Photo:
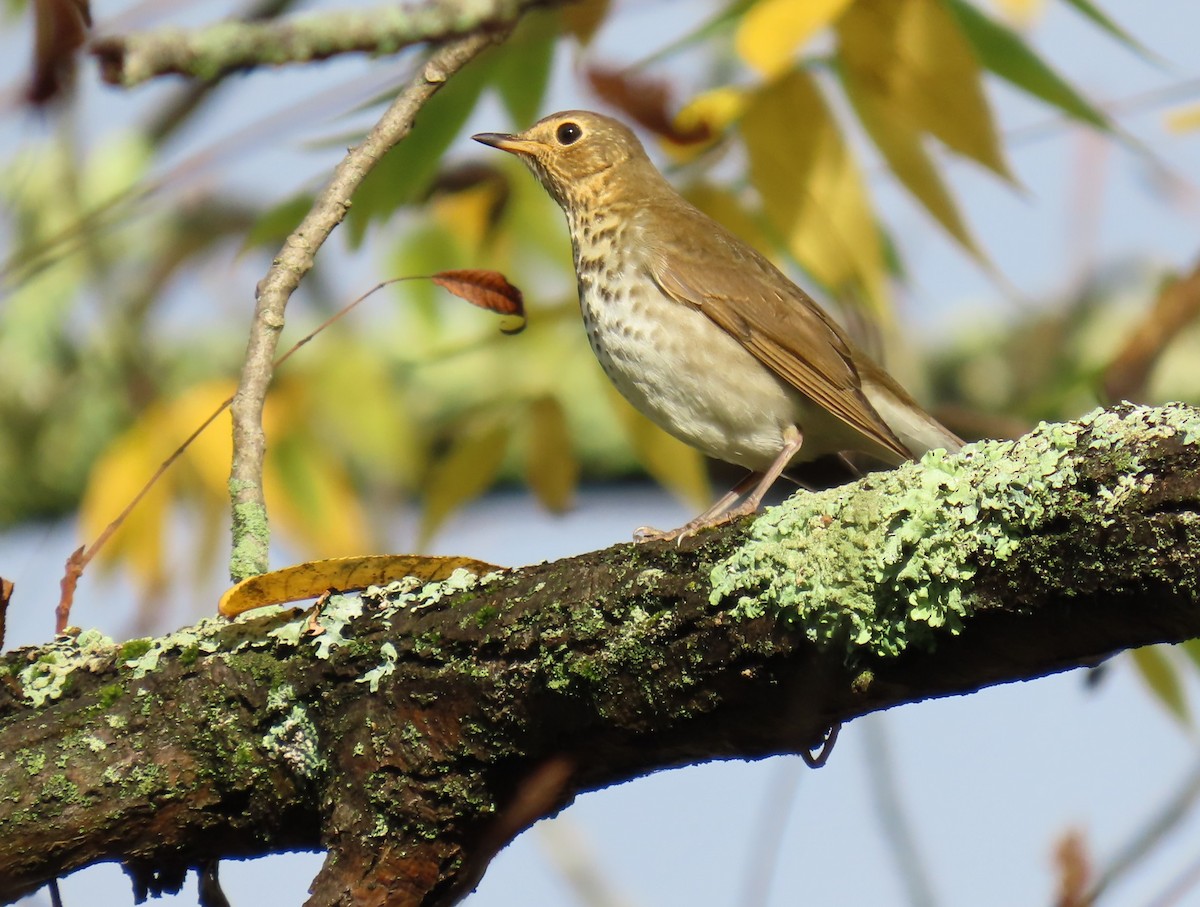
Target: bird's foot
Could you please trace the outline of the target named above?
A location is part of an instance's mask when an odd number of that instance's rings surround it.
[[[714,528],[728,523],[750,512],[741,506],[714,516],[702,515],[678,528],[671,530],[660,530],[650,527],[641,527],[634,531],[633,541],[639,544],[655,541],[675,541],[678,546],[686,539],[694,536],[705,529]]]

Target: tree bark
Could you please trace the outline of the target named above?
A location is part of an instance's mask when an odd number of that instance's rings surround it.
[[[563,561],[478,577],[464,571],[425,587],[404,580],[358,595],[336,595],[319,608],[320,635],[306,635],[308,617],[290,609],[203,622],[169,636],[116,645],[91,631],[0,659],[0,899],[13,900],[55,877],[100,860],[121,860],[146,890],[175,889],[187,868],[215,858],[324,847],[329,855],[312,888],[311,905],[449,905],[472,889],[497,849],[537,818],[560,810],[579,793],[670,766],[720,758],[803,752],[821,743],[830,728],[870,711],[1096,663],[1124,648],[1200,636],[1196,565],[1200,554],[1200,409],[1121,407],[1063,425],[1044,426],[1018,442],[985,442],[952,457],[936,456],[820,494],[801,493],[786,505],[681,544],[622,545]]]

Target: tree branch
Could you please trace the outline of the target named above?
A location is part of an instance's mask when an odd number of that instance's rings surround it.
[[[185,868],[221,856],[248,856],[292,848],[326,848],[329,855],[313,886],[310,905],[449,905],[471,888],[495,851],[517,831],[589,790],[672,765],[806,750],[830,726],[882,708],[1095,663],[1124,648],[1200,636],[1200,410],[1179,405],[1155,409],[1124,406],[1067,424],[1044,426],[1017,442],[985,442],[819,494],[802,493],[761,516],[675,545],[620,546],[568,560],[478,578],[464,572],[426,588],[404,579],[359,597],[335,596],[319,611],[320,636],[305,636],[308,616],[287,610],[228,623],[213,619],[163,638],[116,645],[90,632],[0,659],[0,898],[17,898],[57,875],[100,860],[131,861],[154,887],[177,883]]]
[[[411,45],[491,31],[507,31],[527,8],[542,4],[546,0],[461,0],[457,2],[433,2],[416,6],[395,4],[369,9],[332,11],[261,22],[229,21],[194,30],[171,28],[153,32],[99,38],[91,44],[91,53],[98,58],[104,81],[127,88],[161,75],[176,74],[212,81],[231,72],[269,65],[310,62],[349,52],[391,54]]]
[[[235,581],[266,571],[269,534],[262,483],[266,444],[262,426],[262,413],[278,339],[284,324],[284,310],[292,293],[313,265],[316,252],[345,216],[355,190],[381,157],[411,131],[417,113],[446,80],[492,43],[505,37],[503,33],[487,31],[470,35],[437,48],[408,87],[395,100],[360,145],[350,150],[301,223],[287,238],[257,289],[255,311],[239,384],[231,408],[234,449],[230,480],[233,543],[230,572]]]

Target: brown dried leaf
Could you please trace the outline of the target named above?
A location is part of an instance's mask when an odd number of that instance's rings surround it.
[[[670,89],[666,82],[621,70],[591,67],[585,73],[593,89],[599,97],[626,114],[648,130],[677,144],[684,145],[704,142],[711,137],[711,130],[706,123],[700,123],[694,128],[681,130],[670,112]]]
[[[1091,883],[1092,871],[1086,843],[1080,831],[1072,829],[1067,831],[1055,847],[1054,859],[1058,880],[1058,891],[1055,902],[1056,907],[1081,907],[1090,902],[1087,893]]]
[[[520,323],[516,328],[502,327],[504,333],[518,333],[525,328],[525,313],[522,293],[499,272],[482,269],[464,269],[438,272],[430,277],[433,281],[455,295],[475,305],[500,314],[520,317]]]
[[[3,650],[6,625],[6,617],[8,606],[15,588],[13,582],[3,577],[0,577],[0,650]]]
[[[27,101],[40,105],[50,100],[72,84],[76,65],[76,53],[86,40],[92,21],[87,0],[37,0],[34,4],[35,39],[33,70],[26,91]]]

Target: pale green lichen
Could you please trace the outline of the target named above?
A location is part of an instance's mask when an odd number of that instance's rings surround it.
[[[276,712],[281,712],[296,700],[296,693],[294,687],[289,683],[283,683],[268,691],[266,706],[269,711]]]
[[[734,602],[733,613],[746,618],[773,612],[799,628],[818,645],[844,647],[849,657],[859,650],[889,657],[913,644],[930,645],[935,631],[957,633],[969,611],[967,590],[981,560],[1000,561],[1012,556],[1028,532],[1068,506],[1082,505],[1109,513],[1131,494],[1147,492],[1154,480],[1128,451],[1133,440],[1179,438],[1184,445],[1200,440],[1200,410],[1180,405],[1152,409],[1134,407],[1115,412],[1100,409],[1071,424],[1044,424],[1017,442],[978,442],[954,456],[934,450],[919,461],[824,493],[796,495],[782,507],[770,509],[751,525],[746,543],[710,571],[713,604]],[[1080,460],[1099,451],[1102,456],[1121,456],[1123,473],[1113,487],[1100,490],[1097,500],[1076,491]],[[1082,437],[1087,436],[1087,450],[1077,450]]]
[[[191,650],[197,653],[211,654],[217,652],[221,647],[216,635],[227,627],[228,622],[220,618],[206,618],[191,626],[162,637],[133,641],[137,643],[144,643],[136,657],[124,659],[123,666],[131,670],[133,679],[140,679],[158,667],[161,657],[168,652],[182,652]]]
[[[386,619],[400,612],[422,610],[439,604],[443,599],[488,585],[503,576],[503,572],[495,571],[480,576],[464,568],[457,568],[443,581],[425,583],[414,577],[404,577],[384,586],[371,586],[361,594],[363,599],[375,606],[380,616]]]
[[[389,641],[385,641],[380,648],[380,653],[384,659],[382,663],[374,668],[367,671],[355,682],[369,684],[370,692],[374,693],[378,691],[380,680],[394,673],[398,655],[397,648]]]
[[[354,620],[364,615],[364,605],[370,605],[374,614],[387,625],[389,618],[403,611],[418,611],[437,605],[446,598],[490,583],[502,575],[499,571],[480,576],[460,567],[442,581],[426,583],[416,577],[405,576],[384,586],[370,586],[360,594],[333,595],[321,605],[310,619],[309,613],[302,613],[293,620],[271,630],[267,635],[284,643],[298,645],[306,638],[310,639],[318,658],[328,659],[333,651],[348,642],[345,632]]]
[[[267,571],[270,534],[269,524],[265,505],[255,500],[233,504],[233,543],[230,559],[230,575],[238,581]],[[229,484],[231,498],[236,501],[240,491],[250,484],[231,478]]]
[[[286,763],[296,775],[310,780],[316,777],[327,767],[320,750],[317,729],[306,709],[299,703],[294,703],[288,713],[277,723],[271,727],[262,739],[262,745],[268,753]]]
[[[23,696],[35,706],[39,707],[61,696],[72,673],[79,669],[94,670],[108,664],[115,655],[116,647],[113,640],[96,630],[87,629],[74,636],[62,636],[42,648],[37,660],[22,669],[17,676]]]

